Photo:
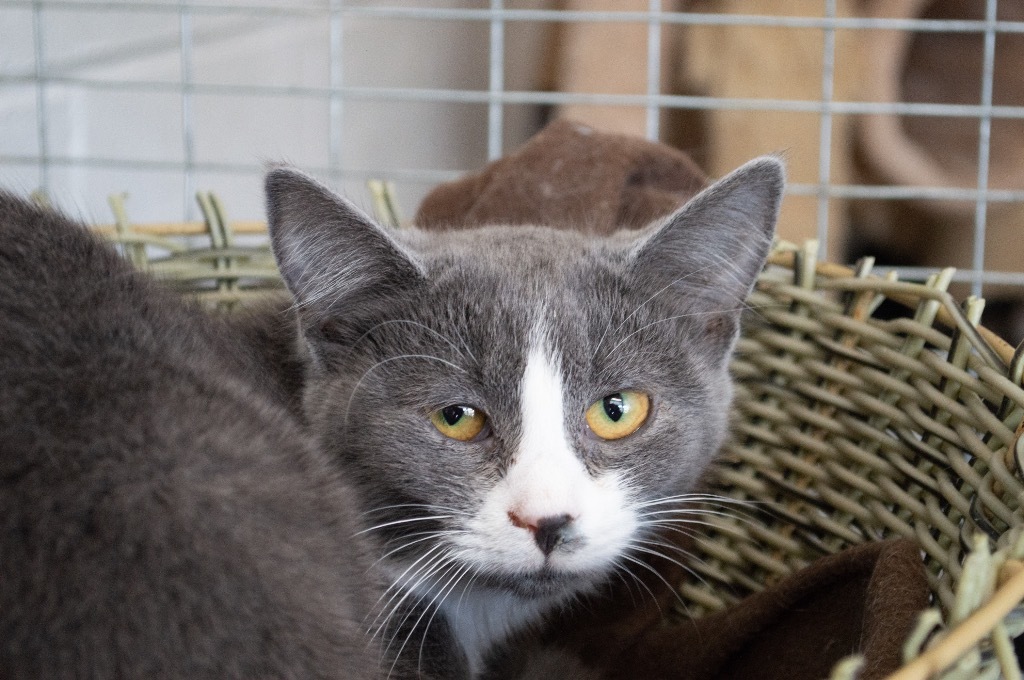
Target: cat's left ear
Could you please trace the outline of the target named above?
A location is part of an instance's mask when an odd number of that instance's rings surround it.
[[[286,166],[269,171],[265,183],[267,197],[268,225],[272,248],[286,286],[292,294],[298,309],[308,320],[314,321],[342,308],[347,315],[357,314],[361,306],[367,305],[423,278],[424,271],[416,257],[401,246],[389,233],[351,203],[303,173]]]
[[[660,289],[674,287],[683,294],[706,300],[720,311],[738,310],[749,293],[766,260],[772,242],[785,182],[784,165],[777,157],[766,156],[751,161],[703,191],[659,225],[652,227],[633,251],[632,275]]]

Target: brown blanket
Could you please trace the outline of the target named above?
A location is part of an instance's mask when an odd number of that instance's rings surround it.
[[[607,234],[621,227],[639,228],[673,211],[706,186],[706,177],[687,155],[670,147],[623,135],[601,133],[580,124],[561,120],[552,123],[517,151],[461,179],[438,186],[424,199],[413,221],[418,227],[457,229],[492,224],[541,224],[558,228],[577,229],[596,234]]]
[[[910,633],[919,612],[928,606],[929,589],[918,550],[912,541],[901,539],[861,545],[819,560],[767,590],[751,596],[723,612],[672,626],[654,626],[634,638],[633,644],[612,657],[598,662],[605,678],[626,678],[708,680],[821,680],[828,677],[833,666],[844,657],[858,652],[866,657],[860,680],[880,679],[899,668],[902,643]],[[580,658],[597,660],[601,642],[591,638],[579,653]]]
[[[665,627],[663,620],[677,596],[665,583],[680,584],[684,570],[667,561],[649,563],[659,574],[641,573],[646,588],[622,589],[553,618],[540,637],[540,663],[518,657],[507,660],[511,665],[527,664],[509,672],[520,677],[581,677],[710,680],[757,678],[761,680],[816,680],[827,677],[834,662],[854,652],[866,655],[862,679],[879,678],[898,668],[900,649],[919,611],[928,605],[929,591],[923,566],[913,542],[901,540],[863,545],[826,558],[724,611],[695,621]],[[424,199],[414,223],[426,229],[459,229],[490,224],[536,224],[606,235],[619,228],[639,228],[675,210],[707,184],[705,176],[685,154],[662,145],[621,135],[604,134],[568,121],[555,121],[517,151],[460,180],[439,186]],[[655,598],[637,596],[648,588]]]

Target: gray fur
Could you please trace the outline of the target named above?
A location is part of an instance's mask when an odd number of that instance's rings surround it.
[[[373,550],[366,535],[356,538],[360,505],[333,460],[317,452],[287,408],[287,396],[259,367],[251,347],[236,341],[222,326],[133,271],[119,255],[67,219],[0,192],[0,676],[7,678],[114,677],[247,678],[382,678],[377,649],[363,636],[365,623],[380,590],[367,574]]]
[[[532,333],[542,326],[546,344],[558,351],[566,397],[563,416],[576,455],[593,475],[616,469],[626,477],[635,502],[652,501],[691,492],[713,458],[724,436],[731,391],[726,366],[737,336],[741,307],[768,253],[783,187],[783,165],[771,157],[751,162],[698,196],[669,218],[644,230],[597,239],[579,232],[532,227],[487,227],[453,232],[391,231],[376,225],[352,205],[293,169],[275,169],[266,178],[272,243],[290,291],[309,357],[303,401],[305,416],[322,451],[337,457],[361,492],[381,528],[374,532],[392,553],[381,563],[393,574],[445,550],[444,532],[466,531],[466,521],[512,463],[520,437],[520,386]],[[451,589],[453,599],[470,590],[504,593],[516,602],[559,602],[606,579],[612,567],[540,580],[529,575],[484,571],[453,558],[449,572],[460,576]],[[584,411],[597,398],[627,388],[641,388],[653,395],[653,415],[635,436],[607,443],[585,435]],[[451,404],[472,404],[489,414],[492,436],[469,444],[444,438],[427,421],[429,411]],[[411,609],[393,616],[394,628],[381,633],[394,647],[423,633],[428,620],[434,621],[430,644],[442,649],[446,622],[429,615],[417,619],[416,607],[430,608],[430,601],[405,597]],[[444,661],[446,672],[459,663],[457,652]]]

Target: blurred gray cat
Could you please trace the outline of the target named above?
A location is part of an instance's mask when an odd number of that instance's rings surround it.
[[[111,248],[65,218],[0,191],[0,677],[383,678],[379,649],[366,643],[365,623],[381,591],[369,572],[374,550],[359,529],[360,507],[334,461],[313,447],[280,393],[229,329],[136,272]]]
[[[336,458],[365,501],[373,535],[384,544],[378,567],[390,583],[369,630],[388,650],[427,672],[445,677],[480,676],[500,642],[617,574],[627,577],[658,528],[683,525],[682,506],[722,443],[731,393],[727,364],[738,333],[740,310],[770,247],[784,182],[781,162],[764,157],[746,165],[703,192],[660,224],[603,238],[539,227],[492,227],[446,232],[385,229],[307,176],[290,169],[274,169],[267,178],[270,233],[275,254],[294,303],[305,370],[301,411],[321,451]]]

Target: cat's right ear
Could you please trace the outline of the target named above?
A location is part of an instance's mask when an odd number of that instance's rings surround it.
[[[350,202],[303,173],[287,167],[279,167],[269,171],[265,182],[270,240],[279,269],[300,313],[308,320],[322,319],[341,309],[352,312],[362,304],[387,296],[424,276],[423,266],[382,228]]]

